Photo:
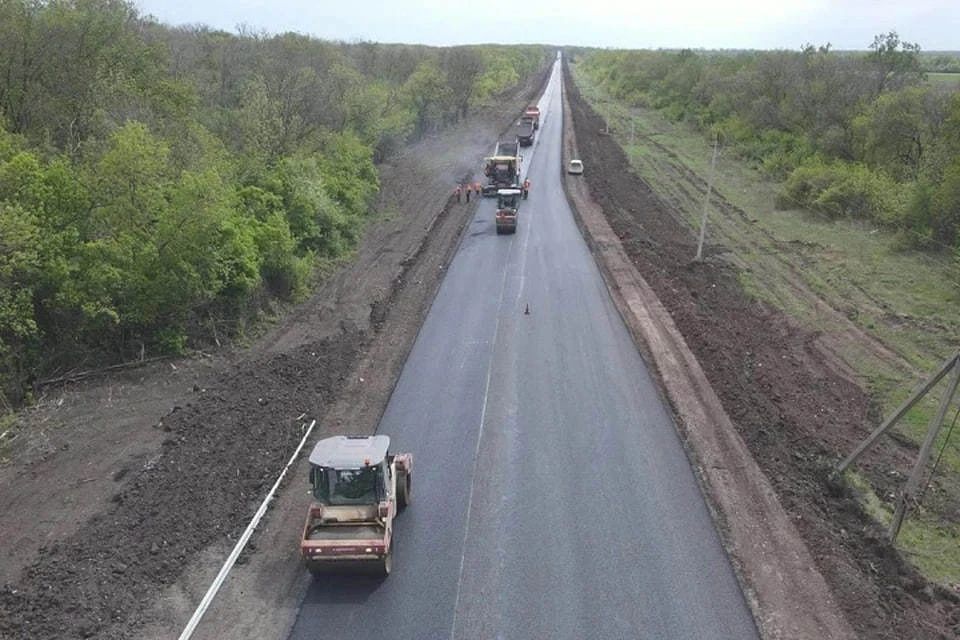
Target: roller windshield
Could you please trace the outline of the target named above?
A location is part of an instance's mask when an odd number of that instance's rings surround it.
[[[315,498],[319,503],[332,506],[341,505],[358,505],[375,504],[379,502],[382,491],[379,465],[357,469],[335,469],[319,467],[315,469],[313,492]]]
[[[499,194],[498,197],[498,208],[504,209],[509,208],[516,208],[517,206],[518,196],[515,194]]]

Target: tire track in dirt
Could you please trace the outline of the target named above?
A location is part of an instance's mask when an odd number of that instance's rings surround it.
[[[816,310],[818,321],[830,329],[817,335],[816,345],[829,365],[839,374],[858,384],[864,383],[845,354],[850,344],[858,344],[859,357],[866,357],[878,363],[877,367],[896,372],[906,378],[918,377],[919,373],[903,356],[828,303],[823,297],[812,290],[796,267],[793,260],[784,255],[792,250],[768,230],[755,226],[746,212],[729,201],[717,189],[711,192],[711,220],[708,224],[708,235],[731,247],[742,245],[744,237],[759,237],[770,248],[764,252],[764,260],[773,261],[776,275],[785,277],[789,288],[787,296],[799,300],[803,307]],[[708,184],[700,175],[685,165],[677,153],[656,140],[648,139],[647,143],[669,161],[669,166],[683,178],[677,185],[691,202],[701,200]],[[748,271],[770,291],[776,291],[776,283],[782,284],[784,280],[773,281],[767,277],[765,269],[752,267],[731,257],[741,270]],[[881,309],[884,304],[861,289],[865,299]],[[689,224],[678,214],[670,212],[683,225]],[[715,215],[723,216],[719,225]]]

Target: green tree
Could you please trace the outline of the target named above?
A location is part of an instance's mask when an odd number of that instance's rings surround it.
[[[12,388],[19,398],[25,371],[29,364],[29,351],[39,336],[34,314],[34,288],[38,280],[41,267],[41,257],[39,248],[41,233],[34,215],[21,206],[0,201],[0,366],[0,390]]]
[[[445,50],[441,60],[441,68],[445,76],[449,99],[456,113],[460,118],[464,118],[468,115],[471,99],[475,95],[476,82],[483,72],[483,61],[482,56],[476,47],[462,46]]]
[[[228,127],[227,133],[229,146],[240,154],[241,176],[254,175],[266,166],[272,166],[282,155],[282,125],[279,110],[276,103],[269,98],[263,78],[258,75],[248,78],[241,93],[240,106],[230,116],[233,126]]]
[[[298,297],[303,292],[312,270],[313,251],[300,251],[297,240],[292,234],[281,195],[257,186],[247,186],[238,191],[239,210],[254,229],[254,238],[260,258],[260,274],[263,281],[273,295],[286,299]]]
[[[858,138],[859,156],[870,165],[887,171],[894,178],[901,181],[913,181],[918,179],[934,142],[939,136],[946,111],[946,95],[927,86],[907,88],[896,92],[888,92],[879,96],[864,112],[854,120],[854,127]]]
[[[171,176],[167,172],[169,147],[165,142],[156,138],[144,125],[131,122],[117,130],[108,142],[106,150],[98,159],[90,172],[91,190],[96,200],[91,221],[96,227],[89,230],[91,236],[108,238],[118,233],[130,233],[148,236],[151,228],[166,205],[165,189]]]
[[[325,192],[335,201],[343,207],[347,215],[358,219],[365,216],[372,198],[379,188],[377,170],[373,163],[371,149],[356,136],[349,132],[334,137],[325,147],[317,162],[322,175]]]
[[[149,310],[139,321],[163,327],[169,336],[172,330],[185,331],[187,323],[192,317],[225,306],[227,310],[234,311],[260,283],[261,257],[256,244],[256,228],[248,224],[242,211],[235,206],[232,186],[214,167],[202,172],[184,172],[170,189],[169,206],[157,224],[155,261],[147,267],[154,278],[147,280],[148,288],[140,293],[142,300],[140,307]]]
[[[871,53],[867,55],[867,61],[873,73],[873,96],[877,96],[887,90],[895,90],[921,82],[924,76],[920,61],[920,45],[902,41],[896,31],[892,31],[885,34],[876,35],[870,47]]]
[[[422,62],[404,85],[404,91],[410,104],[416,116],[416,133],[422,136],[435,130],[441,126],[448,111],[450,100],[450,90],[447,86],[445,77],[435,61],[427,60]]]
[[[345,231],[350,227],[349,218],[326,191],[318,160],[312,157],[283,158],[269,183],[270,190],[281,198],[292,237],[296,239],[299,252],[309,251],[321,256],[336,256],[346,249],[347,244],[344,240]]]

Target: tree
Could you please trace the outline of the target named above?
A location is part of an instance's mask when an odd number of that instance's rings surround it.
[[[888,33],[876,35],[870,47],[871,53],[867,55],[867,61],[873,71],[874,82],[873,87],[873,98],[887,90],[894,90],[907,86],[919,83],[923,78],[923,74],[920,61],[920,45],[901,41],[896,31],[892,31]]]
[[[0,107],[11,115],[13,129],[36,139],[51,138],[58,147],[75,151],[91,134],[98,105],[97,93],[103,86],[100,79],[113,73],[145,68],[153,59],[135,30],[137,14],[133,5],[119,0],[78,0],[71,2],[36,3],[25,0],[9,0],[0,4],[0,63],[5,69],[4,83],[10,88],[5,96],[0,96]]]
[[[41,235],[35,216],[29,211],[20,206],[0,201],[0,365],[0,391],[11,388],[19,398],[25,370],[28,364],[28,346],[38,338],[38,329],[34,316],[34,286],[39,278],[40,266],[39,242]]]
[[[446,84],[449,89],[449,98],[456,112],[460,118],[465,118],[468,114],[471,99],[474,94],[476,82],[483,70],[483,59],[477,48],[468,46],[461,46],[446,50],[442,58],[441,67],[446,77]]]
[[[947,95],[928,86],[907,88],[896,92],[888,92],[881,95],[854,121],[859,150],[858,155],[871,166],[883,169],[898,181],[913,181],[919,178],[934,142],[939,136],[946,113]]]
[[[935,240],[941,243],[960,247],[960,170],[960,94],[954,93],[948,106],[941,133],[937,139],[938,146],[936,152],[938,167],[930,172],[934,186],[930,214],[932,234]]]
[[[350,245],[348,238],[351,226],[349,215],[327,192],[318,160],[314,157],[290,157],[281,161],[276,170],[271,190],[280,196],[292,236],[297,240],[300,252],[312,252],[317,255],[335,257],[344,252]]]
[[[448,105],[450,101],[450,90],[446,84],[446,79],[434,60],[424,60],[409,78],[404,86],[404,92],[416,115],[417,134],[422,136],[428,133],[441,124]]]
[[[169,149],[168,145],[151,134],[143,124],[129,122],[113,134],[104,153],[99,157],[90,175],[95,202],[92,220],[97,227],[90,229],[93,236],[109,237],[117,233],[128,232],[146,237],[166,204],[164,190],[168,181],[167,164]]]
[[[272,166],[282,155],[282,125],[278,105],[268,95],[266,85],[262,77],[257,75],[248,78],[241,92],[240,107],[229,115],[233,124],[226,133],[228,143],[232,150],[240,155],[240,166],[242,179],[249,175],[254,175],[266,167]]]

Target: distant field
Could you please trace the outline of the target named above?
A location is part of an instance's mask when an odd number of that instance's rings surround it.
[[[927,76],[928,81],[932,83],[960,88],[960,73],[928,73]]]

